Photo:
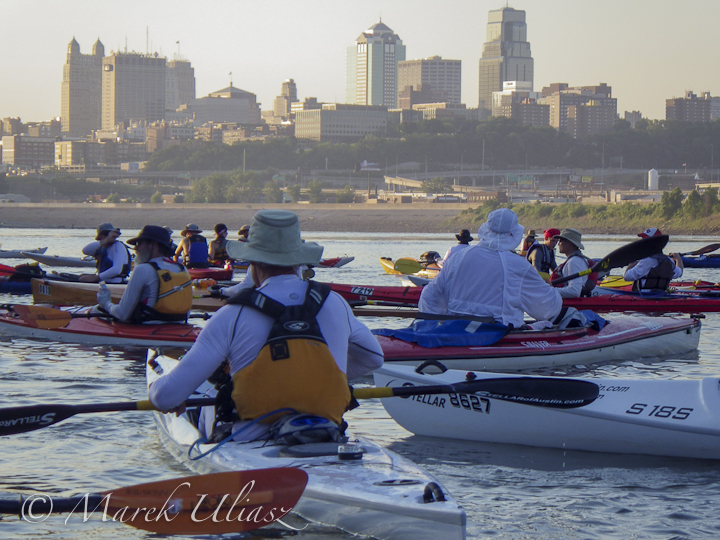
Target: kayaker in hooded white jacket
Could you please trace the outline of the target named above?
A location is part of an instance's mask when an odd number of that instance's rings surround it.
[[[437,314],[456,314],[482,316],[490,316],[503,324],[519,327],[524,324],[524,312],[539,320],[553,321],[561,311],[562,300],[557,290],[547,284],[527,261],[513,252],[522,240],[524,228],[518,222],[517,215],[509,209],[501,208],[490,213],[487,220],[478,230],[478,243],[455,254],[447,262],[436,278],[426,285],[421,295],[419,306],[421,312]]]

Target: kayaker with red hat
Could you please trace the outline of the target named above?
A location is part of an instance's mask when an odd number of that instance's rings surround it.
[[[558,251],[567,256],[567,260],[555,269],[550,280],[579,273],[593,266],[593,262],[582,253],[584,246],[581,240],[582,234],[575,229],[566,228],[553,237],[558,239]],[[589,296],[591,291],[595,288],[597,275],[590,274],[576,278],[562,284],[558,290],[562,298],[575,298]]]
[[[665,292],[671,280],[682,277],[684,266],[681,256],[675,253],[668,255],[661,253],[641,259],[628,265],[622,279],[633,282],[633,291],[652,292]],[[658,228],[651,227],[636,236],[646,238],[663,235]]]
[[[173,261],[170,234],[164,227],[150,225],[146,225],[137,237],[131,239],[126,242],[136,247],[135,266],[130,276],[127,287],[117,305],[112,302],[110,291],[103,285],[97,295],[98,309],[109,314],[120,321],[139,323],[150,321],[171,322],[184,322],[192,306],[192,280],[183,266]]]
[[[551,228],[544,231],[544,243],[537,242],[531,245],[527,251],[526,258],[531,264],[546,281],[549,281],[549,276],[551,272],[557,268],[554,250],[559,240],[557,236],[562,232],[556,228]]]

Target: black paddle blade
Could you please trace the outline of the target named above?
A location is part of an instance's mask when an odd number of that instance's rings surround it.
[[[476,381],[469,381],[453,385],[458,393],[475,393],[491,398],[538,406],[558,408],[573,408],[587,405],[596,399],[600,393],[598,385],[589,381],[573,379],[549,378],[519,377],[517,378],[491,379]]]
[[[697,256],[706,254],[715,251],[720,248],[720,243],[715,243],[704,247],[692,252],[688,253],[683,253],[679,255],[684,256],[689,255],[692,256]]]
[[[631,263],[638,260],[660,253],[668,242],[669,238],[666,234],[647,238],[643,238],[619,248],[609,254],[592,267],[592,272],[605,271],[626,266]]]
[[[10,435],[27,432],[47,427],[64,420],[74,415],[78,412],[74,406],[68,405],[33,405],[35,406],[15,407],[0,410],[0,436]]]

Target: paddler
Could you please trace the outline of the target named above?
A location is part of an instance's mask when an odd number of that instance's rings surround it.
[[[239,240],[241,242],[247,242],[250,229],[249,225],[246,224],[242,226],[241,227],[238,232]]]
[[[96,308],[108,313],[118,320],[135,323],[152,322],[185,322],[192,307],[192,291],[191,278],[183,266],[173,261],[170,236],[167,230],[161,226],[146,225],[137,237],[130,239],[127,243],[135,246],[135,266],[130,276],[127,287],[117,305],[111,301],[111,292],[103,285],[97,295],[98,304]]]
[[[451,254],[456,253],[460,251],[469,247],[469,243],[475,239],[471,235],[469,230],[464,229],[460,231],[460,233],[455,235],[456,239],[458,240],[458,244],[450,247],[447,251],[443,259],[435,263],[442,268],[449,258]]]
[[[170,246],[173,251],[174,254],[178,247],[178,246],[172,239],[172,237],[173,231],[171,227],[167,226],[163,226],[163,228],[167,230],[171,238],[171,242]]]
[[[557,268],[554,250],[559,240],[558,236],[561,232],[559,229],[551,228],[544,231],[544,243],[536,242],[530,246],[525,257],[531,264],[546,281],[549,281],[550,273]]]
[[[424,287],[419,303],[419,310],[426,313],[489,316],[498,322],[518,328],[524,325],[524,312],[539,320],[556,322],[562,307],[562,301],[557,289],[547,285],[525,258],[520,257],[513,251],[522,242],[523,226],[519,224],[517,215],[511,209],[501,208],[490,212],[486,222],[479,227],[477,244],[454,254],[437,277]]]
[[[582,234],[575,229],[566,228],[553,237],[558,239],[558,251],[567,257],[567,260],[555,269],[551,277],[551,281],[558,278],[576,274],[592,267],[594,262],[582,253],[584,246],[581,240]],[[562,298],[574,298],[590,296],[591,291],[595,288],[597,276],[590,274],[569,281],[560,285],[559,292]]]
[[[206,268],[209,266],[208,259],[208,246],[207,239],[199,233],[204,232],[195,224],[191,223],[186,225],[184,229],[180,233],[183,238],[175,252],[174,259],[177,263],[182,255],[184,267],[191,268]]]
[[[226,250],[228,229],[226,225],[222,223],[219,223],[214,226],[215,239],[210,242],[208,259],[211,265],[222,266],[229,260],[229,257]]]
[[[273,434],[293,435],[293,426],[286,420],[298,418],[293,414],[286,414],[274,424],[268,423],[274,411],[289,408],[300,414],[296,429],[318,426],[312,438],[336,440],[341,431],[342,417],[352,399],[346,381],[370,373],[382,365],[382,350],[370,330],[357,320],[345,300],[322,284],[303,281],[297,275],[299,265],[319,263],[323,247],[301,239],[299,221],[294,213],[283,210],[260,210],[254,216],[248,242],[229,241],[227,249],[230,255],[252,262],[250,271],[257,290],[247,289],[236,295],[210,319],[195,343],[176,368],[153,383],[149,389],[149,398],[161,411],[177,410],[194,390],[228,361],[221,373],[227,373],[232,390],[223,384],[221,391],[233,396],[229,402],[242,420],[235,420],[230,426],[237,440],[267,439]],[[301,332],[300,337],[316,324],[319,331],[318,338],[309,343],[291,336],[291,332]],[[210,438],[214,420],[202,415],[199,428]],[[271,328],[278,339],[268,343]],[[287,306],[294,306],[291,314]]]
[[[103,281],[107,283],[123,283],[131,271],[131,257],[127,246],[117,239],[121,234],[120,230],[108,222],[100,224],[97,228],[95,241],[88,244],[82,249],[83,254],[94,257],[96,261],[97,274],[84,274],[79,277],[79,281],[93,283]]]
[[[683,276],[684,264],[680,255],[672,252],[669,256],[661,253],[640,260],[629,264],[622,278],[633,283],[632,291],[651,292],[666,292],[671,280]],[[658,228],[651,227],[636,236],[643,238],[663,235]]]
[[[536,231],[531,229],[524,238],[521,246],[520,255],[525,257],[530,247],[536,243]]]

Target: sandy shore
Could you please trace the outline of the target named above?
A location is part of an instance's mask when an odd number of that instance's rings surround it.
[[[113,204],[0,204],[0,226],[15,228],[95,228],[100,222],[112,222],[116,227],[137,229],[146,224],[167,225],[178,231],[188,223],[195,223],[205,230],[211,230],[215,223],[224,222],[231,231],[251,222],[252,217],[260,208],[283,208],[295,212],[301,220],[303,230],[312,231],[356,232],[458,232],[442,224],[444,220],[455,217],[467,205],[433,204],[411,205],[340,205],[328,204],[308,205],[304,204],[264,205],[196,204],[191,205]]]

